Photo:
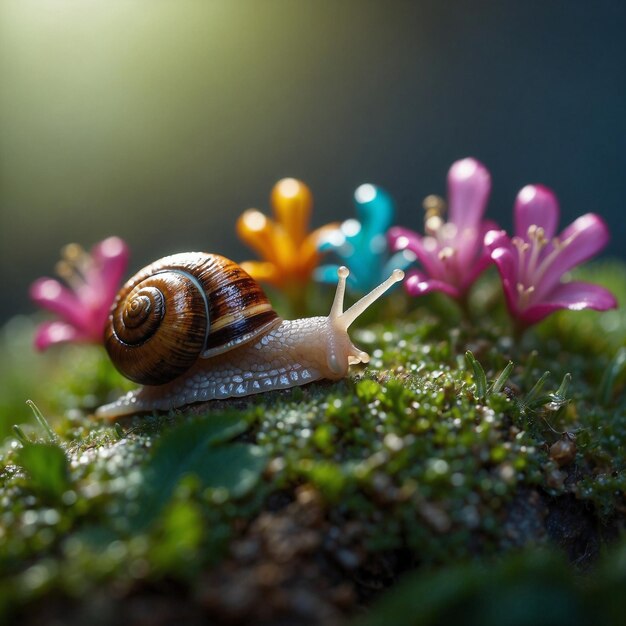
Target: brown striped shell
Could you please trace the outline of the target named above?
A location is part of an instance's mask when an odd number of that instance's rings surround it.
[[[161,259],[141,270],[122,287],[112,307],[105,333],[105,346],[113,363],[122,374],[139,384],[154,385],[166,383],[186,371],[199,357],[206,358],[232,349],[257,337],[279,320],[262,288],[236,263],[220,255],[204,253],[181,253]]]

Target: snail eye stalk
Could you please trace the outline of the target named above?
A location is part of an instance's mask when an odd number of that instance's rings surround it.
[[[399,269],[395,269],[387,279],[350,307],[347,311],[338,313],[336,317],[337,309],[343,306],[343,297],[346,279],[349,273],[346,267],[340,267],[338,271],[339,281],[331,313],[331,317],[345,330],[368,308],[389,289],[396,283],[400,281],[404,278],[404,272]],[[341,300],[338,305],[338,298]]]

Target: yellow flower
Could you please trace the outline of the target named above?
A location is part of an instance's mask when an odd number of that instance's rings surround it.
[[[337,223],[327,225],[307,233],[313,202],[311,191],[303,182],[292,178],[285,178],[276,183],[271,193],[270,200],[276,220],[271,219],[256,209],[247,209],[238,220],[236,226],[239,237],[259,254],[261,261],[248,261],[241,263],[242,267],[257,280],[269,283],[279,288],[292,287],[298,283],[308,283],[321,258],[318,246],[321,237],[339,227]]]

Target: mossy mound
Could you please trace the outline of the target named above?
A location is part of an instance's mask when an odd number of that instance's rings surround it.
[[[4,615],[29,623],[118,623],[122,611],[125,623],[177,623],[338,624],[363,619],[373,624],[408,611],[406,623],[444,623],[463,614],[473,623],[502,623],[502,615],[539,598],[549,584],[555,606],[580,606],[579,611],[556,611],[554,623],[576,623],[595,611],[598,623],[611,623],[618,614],[604,599],[626,576],[622,548],[626,511],[626,322],[624,308],[607,314],[560,312],[515,343],[511,338],[493,277],[487,277],[474,293],[468,322],[444,298],[426,297],[401,319],[374,323],[354,333],[354,340],[373,356],[371,364],[338,384],[324,382],[236,401],[198,405],[172,415],[134,417],[112,425],[93,421],[91,410],[127,387],[97,349],[71,348],[35,362],[24,349],[33,328],[28,320],[14,321],[6,331],[2,350],[12,364],[4,379],[1,429],[23,422],[3,447],[0,481],[0,603]],[[617,264],[586,270],[626,302],[626,268]],[[49,418],[27,418],[26,397],[34,398]],[[580,584],[580,572],[598,570],[602,584]],[[486,589],[496,585],[501,591],[496,609],[488,606]],[[613,555],[597,564],[605,545]]]

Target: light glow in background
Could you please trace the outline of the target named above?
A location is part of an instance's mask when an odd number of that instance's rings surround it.
[[[423,1],[305,0],[0,0],[0,256],[3,302],[0,318],[35,309],[27,301],[27,287],[34,278],[52,271],[62,245],[75,240],[87,247],[113,233],[127,240],[132,250],[131,271],[165,254],[187,250],[217,251],[239,261],[251,255],[235,238],[235,218],[249,206],[268,212],[270,187],[281,177],[302,178],[314,192],[313,226],[352,217],[352,192],[363,183],[381,184],[397,202],[399,223],[419,229],[422,223],[421,198],[431,193],[445,194],[445,175],[452,161],[469,155],[480,159],[493,174],[493,191],[486,215],[509,228],[515,193],[526,184],[539,182],[554,188],[562,203],[561,225],[590,210],[606,218],[613,234],[608,254],[624,256],[626,183],[626,4],[617,1],[579,2]]]

